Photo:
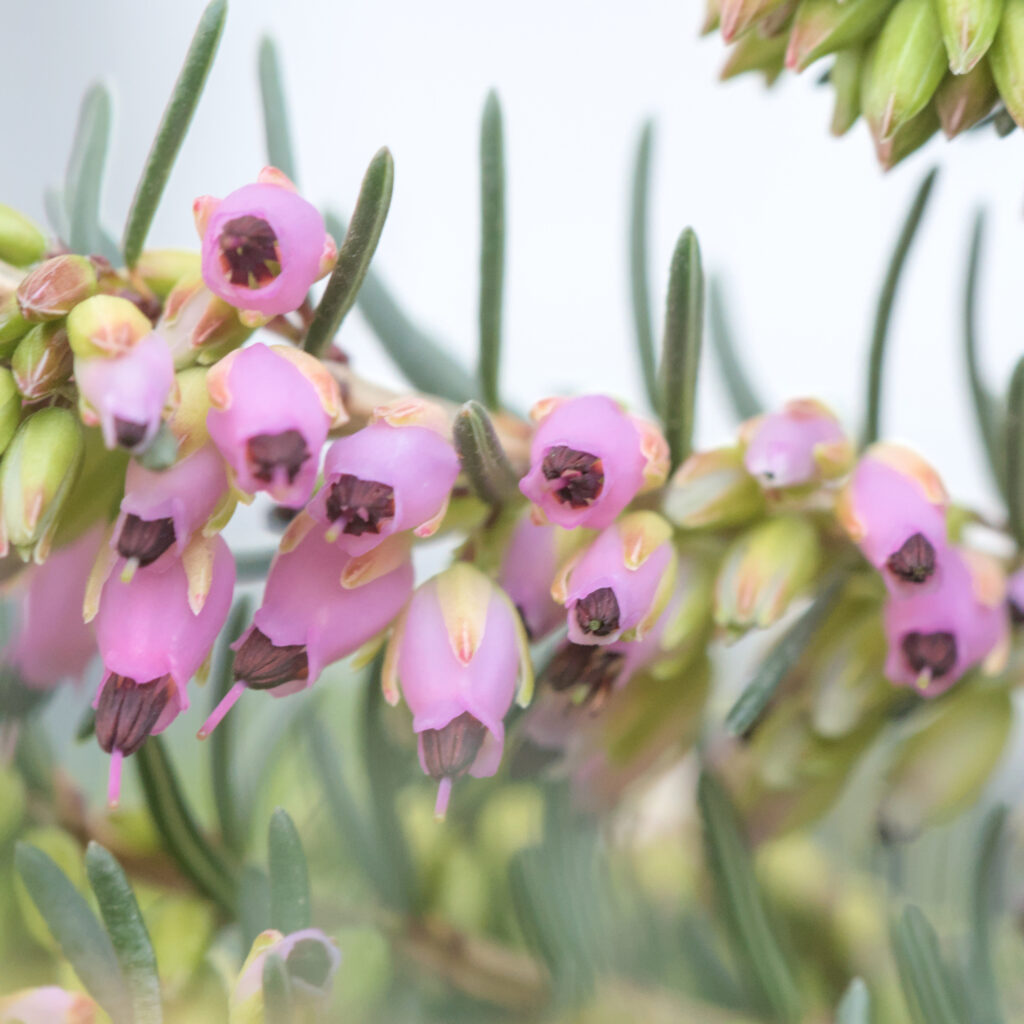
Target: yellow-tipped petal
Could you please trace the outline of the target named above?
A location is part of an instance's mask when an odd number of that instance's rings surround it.
[[[451,436],[451,423],[448,415],[442,406],[419,396],[404,396],[375,407],[371,417],[371,422],[385,422],[392,427],[417,426],[427,428],[447,438]]]
[[[393,706],[397,705],[401,697],[400,681],[398,670],[398,654],[407,619],[407,612],[408,606],[405,607],[395,620],[385,653],[381,675],[382,694],[389,705]]]
[[[194,615],[198,615],[204,606],[212,584],[215,548],[212,539],[196,534],[185,547],[182,557],[182,563],[188,583],[188,604]]]
[[[411,547],[411,539],[405,532],[387,538],[374,549],[347,562],[340,579],[342,587],[346,589],[354,589],[369,583],[384,576],[398,568],[408,560]]]
[[[449,508],[450,495],[446,496],[442,505],[435,515],[415,528],[414,532],[417,537],[424,538],[430,537],[440,528]]]
[[[489,579],[471,564],[460,561],[436,578],[437,596],[447,630],[451,648],[455,656],[463,665],[467,665],[473,658],[483,638],[490,601],[495,588]]]
[[[315,519],[303,509],[294,517],[282,536],[278,549],[281,554],[286,554],[294,550],[317,524]]]
[[[325,413],[331,418],[333,427],[338,427],[347,422],[349,418],[342,402],[339,385],[327,368],[319,359],[302,350],[289,346],[275,345],[270,348],[278,355],[286,359],[298,368],[314,387]]]
[[[624,564],[631,570],[637,570],[656,549],[672,537],[672,528],[666,520],[656,513],[648,511],[640,511],[625,515],[619,522],[618,527],[623,545]]]
[[[83,606],[83,621],[87,623],[92,621],[98,612],[101,594],[104,586],[119,556],[110,543],[113,526],[110,526],[105,534],[86,584]]]

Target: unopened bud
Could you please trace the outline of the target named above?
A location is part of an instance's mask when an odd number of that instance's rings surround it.
[[[726,60],[718,75],[723,82],[748,72],[755,71],[763,72],[769,85],[783,70],[787,43],[785,35],[764,36],[757,32],[749,32],[741,37],[730,49]]]
[[[6,358],[11,354],[22,336],[28,331],[31,325],[22,314],[16,295],[11,294],[0,303],[0,358]]]
[[[705,11],[700,31],[701,35],[708,35],[717,30],[720,24],[721,0],[705,0]]]
[[[165,299],[177,283],[187,276],[199,275],[200,269],[200,257],[196,252],[187,250],[162,249],[143,251],[133,269],[133,275],[143,281],[147,287],[161,299]]]
[[[820,58],[868,39],[874,34],[883,21],[891,6],[891,0],[847,0],[841,3],[836,0],[803,0],[797,10],[786,53],[785,64],[789,68],[800,72]]]
[[[18,388],[11,370],[0,366],[0,456],[4,452],[14,435],[20,420],[21,408],[21,401]]]
[[[1005,5],[996,36],[988,52],[989,63],[1002,100],[1013,119],[1018,125],[1024,125],[1024,75],[1020,72],[1024,63],[1024,4],[1017,0],[1010,0]]]
[[[35,322],[59,319],[67,315],[79,303],[95,294],[98,286],[96,271],[90,260],[83,256],[72,254],[66,254],[46,260],[26,276],[17,289],[17,299],[24,317],[30,321]]]
[[[235,308],[207,288],[199,273],[182,278],[176,283],[167,295],[162,316],[157,326],[171,347],[177,366],[181,367],[197,361],[206,364],[214,362],[242,344],[252,333],[252,328],[243,325]]]
[[[73,364],[73,359],[66,331],[62,323],[52,322],[36,325],[20,341],[12,359],[12,369],[19,392],[28,400],[38,400],[51,394],[67,382],[71,375]]]
[[[40,228],[32,221],[16,210],[4,204],[0,204],[0,260],[19,267],[26,266],[42,258],[46,249],[46,239]]]
[[[836,56],[829,74],[829,79],[834,92],[834,102],[831,131],[834,136],[842,136],[850,129],[860,116],[861,110],[861,79],[864,69],[868,50],[864,45],[841,50]]]
[[[883,140],[875,138],[876,155],[880,165],[886,171],[890,170],[925,144],[939,131],[940,123],[934,105],[930,104],[908,123],[897,129],[893,135]]]
[[[998,92],[988,62],[981,60],[966,74],[947,77],[936,93],[935,104],[943,131],[949,139],[976,125],[990,113],[998,98]]]
[[[692,454],[679,468],[669,482],[664,505],[665,515],[678,526],[689,529],[738,525],[762,514],[765,506],[764,496],[758,482],[745,470],[742,451],[737,448],[721,448]]]
[[[75,356],[84,358],[101,357],[115,357],[127,353],[144,337],[153,331],[153,326],[148,317],[133,303],[127,298],[105,294],[94,296],[76,306],[68,317],[67,327],[70,344]]]
[[[999,26],[1004,7],[1003,0],[937,0],[937,11],[950,69],[955,76],[965,74],[975,67],[991,46]]]
[[[720,25],[721,33],[726,42],[731,42],[755,24],[786,6],[786,0],[720,0]]]

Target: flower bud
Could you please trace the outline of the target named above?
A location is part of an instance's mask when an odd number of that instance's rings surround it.
[[[81,358],[114,357],[125,355],[153,331],[152,322],[130,299],[119,296],[101,294],[93,297],[75,307],[68,316],[67,327],[70,344],[75,356]]]
[[[207,383],[208,370],[200,367],[190,367],[176,373],[175,377],[178,402],[164,421],[177,442],[179,458],[185,458],[210,441],[207,423],[210,401]]]
[[[16,431],[20,420],[21,408],[21,400],[18,388],[14,376],[10,370],[4,367],[0,367],[0,456],[5,451]]]
[[[1024,4],[1018,0],[1007,0],[1003,9],[997,34],[988,52],[989,63],[1002,100],[1013,119],[1019,125],[1024,125],[1024,76],[1021,71],[1024,54]]]
[[[820,546],[814,527],[805,519],[795,516],[782,516],[753,527],[730,544],[718,574],[715,590],[715,622],[736,635],[752,628],[765,628],[779,620],[791,603],[812,581],[820,563]]]
[[[467,772],[477,778],[495,774],[501,759],[504,737],[504,719],[518,690],[519,703],[528,703],[533,681],[527,641],[519,618],[507,596],[470,563],[457,563],[416,590],[394,633],[388,648],[382,679],[388,701],[396,703],[400,688],[413,715],[421,766],[439,785],[435,814],[444,817],[453,780]]]
[[[719,17],[721,34],[726,42],[731,42],[756,23],[784,6],[786,0],[721,0]]]
[[[954,75],[964,75],[973,69],[987,52],[995,37],[1004,8],[1003,0],[937,0],[937,11],[943,39],[948,56],[949,67]]]
[[[656,622],[671,595],[676,573],[676,556],[672,543],[671,526],[654,512],[642,511],[628,514],[600,534],[591,545],[576,554],[561,568],[552,585],[552,597],[566,608],[569,638],[573,643],[607,645],[619,640],[641,640]]]
[[[52,322],[36,325],[21,339],[13,356],[11,366],[18,390],[27,400],[36,400],[48,396],[65,384],[70,378],[73,366],[73,358],[65,328],[61,323]]]
[[[736,526],[763,514],[765,506],[764,495],[757,482],[744,468],[742,451],[737,448],[720,448],[693,454],[676,470],[668,484],[663,507],[664,514],[676,525],[686,529]]]
[[[450,492],[460,471],[459,459],[450,441],[448,420],[440,407],[419,399],[408,399],[377,409],[370,425],[333,443],[327,454],[324,467],[324,484],[308,508],[315,519],[328,527],[327,536],[353,557],[367,552],[393,533],[414,529],[418,536],[428,536],[437,530],[447,508]]]
[[[834,104],[830,130],[837,137],[845,134],[859,118],[861,111],[860,95],[861,91],[861,79],[865,65],[868,50],[866,46],[854,46],[840,51],[836,55],[829,73],[829,80],[834,92]]]
[[[54,407],[36,411],[22,423],[7,449],[0,465],[0,505],[4,535],[24,559],[32,558],[39,563],[45,561],[66,497],[80,470],[84,448],[81,427],[76,416],[65,409]]]
[[[763,72],[767,84],[771,85],[783,70],[787,42],[785,35],[763,35],[758,31],[749,31],[733,44],[719,73],[720,81],[728,81],[745,73],[754,71]]]
[[[4,204],[0,204],[0,260],[18,267],[23,267],[42,259],[47,247],[46,237],[37,225],[18,211]]]
[[[935,105],[943,131],[949,139],[981,122],[991,111],[998,99],[998,92],[987,61],[980,61],[966,74],[947,77],[938,90],[935,97]]]
[[[221,201],[208,196],[198,198],[194,205],[197,227],[202,238],[202,271],[204,280],[212,292],[238,309],[250,324],[295,310],[302,304],[311,285],[331,270],[337,258],[335,243],[326,232],[323,218],[313,205],[297,195],[293,184],[278,170],[266,167],[259,175],[257,183],[241,187]]]
[[[625,413],[612,399],[597,395],[566,399],[548,399],[536,404],[530,414],[537,424],[530,452],[531,469],[520,482],[520,489],[546,519],[564,528],[585,527],[597,529],[609,526],[637,494],[663,484],[668,471],[668,449],[665,440],[653,425]]]
[[[934,104],[930,104],[907,123],[896,129],[892,135],[884,139],[875,134],[874,139],[877,159],[883,170],[890,170],[925,144],[939,131],[940,123]]]
[[[12,354],[18,342],[30,328],[30,322],[23,317],[16,295],[12,294],[0,302],[0,357],[5,358]]]
[[[184,366],[196,361],[206,364],[214,362],[242,344],[252,333],[252,328],[242,324],[235,308],[209,291],[198,273],[178,281],[168,294],[157,327],[168,341],[178,366]]]
[[[853,448],[833,413],[820,403],[809,399],[788,402],[782,412],[755,417],[744,424],[740,434],[745,446],[743,459],[746,470],[767,489],[796,487],[844,475],[854,458]]]
[[[789,39],[785,62],[787,68],[800,72],[820,58],[871,38],[884,20],[892,4],[890,0],[802,0],[797,10]]]
[[[224,540],[216,536],[197,550],[196,567],[189,571],[189,559],[176,560],[161,571],[152,568],[137,572],[128,582],[114,574],[104,584],[94,625],[105,672],[93,705],[96,710],[96,735],[101,747],[111,755],[109,798],[113,806],[118,802],[122,758],[135,752],[149,736],[163,731],[190,704],[185,687],[207,658],[229,612],[235,580],[235,562]],[[201,603],[196,601],[198,587],[206,591]]]
[[[198,254],[190,250],[161,249],[143,251],[133,269],[133,275],[139,279],[162,300],[166,300],[174,287],[184,278],[199,276],[201,260]]]
[[[315,485],[320,452],[330,427],[346,421],[336,381],[318,360],[299,350],[259,343],[229,354],[207,373],[207,383],[212,407],[206,420],[210,436],[231,468],[238,487],[247,494],[266,490],[277,503],[297,509],[307,503]]]
[[[76,305],[95,294],[98,284],[95,268],[88,258],[79,255],[67,254],[50,258],[35,268],[23,279],[17,290],[17,300],[23,316],[29,321],[36,322],[59,319],[69,314]]]
[[[89,997],[81,993],[73,993],[55,986],[24,989],[0,999],[0,1024],[94,1024],[98,1019],[98,1007]]]

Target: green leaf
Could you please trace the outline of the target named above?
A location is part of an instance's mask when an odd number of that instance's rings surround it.
[[[720,278],[714,277],[709,279],[708,294],[708,317],[712,349],[715,353],[726,389],[736,417],[741,420],[746,420],[758,415],[764,410],[764,404],[755,391],[745,371],[736,347],[733,332],[729,323],[726,308],[727,304]]]
[[[482,500],[496,507],[519,497],[518,480],[484,407],[474,400],[464,404],[456,414],[453,426],[453,440],[462,466],[474,490]]]
[[[861,978],[854,978],[848,987],[837,1009],[836,1018],[836,1024],[871,1024],[871,1007],[869,990]]]
[[[311,905],[308,868],[299,833],[291,818],[284,809],[278,808],[273,813],[269,828],[269,862],[271,889],[271,925],[286,935],[311,927]]]
[[[254,865],[246,865],[241,870],[239,882],[238,915],[243,937],[243,948],[249,949],[260,933],[271,928],[271,907],[269,878],[264,870]]]
[[[290,980],[285,963],[277,953],[269,952],[264,961],[262,976],[262,984],[264,999],[264,1024],[294,1024],[293,1004]]]
[[[216,54],[227,12],[227,0],[211,0],[201,17],[148,156],[129,211],[122,243],[125,261],[128,267],[133,267],[139,258],[169,176],[190,124]]]
[[[911,247],[922,219],[939,169],[933,168],[927,174],[917,190],[897,240],[887,271],[877,303],[870,351],[866,403],[866,421],[861,444],[865,447],[879,439],[883,365],[892,312],[901,276]]]
[[[32,899],[83,985],[97,1002],[108,1012],[116,1024],[131,1022],[131,1007],[120,965],[111,940],[84,898],[54,861],[42,851],[27,844],[18,843],[15,853],[15,863]]]
[[[262,104],[267,159],[269,164],[283,172],[294,183],[298,180],[294,157],[278,52],[274,39],[265,35],[260,42],[258,61],[259,80]]]
[[[906,907],[900,921],[893,927],[891,939],[902,986],[911,1012],[918,1024],[970,1024],[959,1015],[935,931],[919,908],[911,905]]]
[[[85,254],[99,253],[109,259],[117,259],[117,253],[106,250],[106,237],[100,226],[100,205],[102,184],[110,137],[112,104],[109,90],[101,83],[96,83],[89,88],[82,100],[76,132],[65,176],[64,195],[68,218],[68,242],[72,251]]]
[[[1009,523],[1011,532],[1019,545],[1024,545],[1024,356],[1016,364],[1010,383],[1004,427],[1005,474]]]
[[[390,205],[394,180],[394,163],[390,152],[385,146],[375,154],[365,174],[353,214],[339,251],[337,262],[304,340],[304,349],[319,357],[327,351],[345,316],[356,300],[381,235]]]
[[[160,983],[155,952],[132,889],[119,863],[105,848],[91,841],[86,852],[85,862],[90,884],[96,896],[101,913],[120,965],[130,998],[133,1024],[160,1024],[163,1018]]]
[[[778,941],[776,928],[769,916],[737,816],[724,790],[714,777],[704,770],[698,784],[698,800],[704,827],[707,866],[713,878],[721,917],[725,923],[733,951],[753,992],[775,1020],[788,1023],[802,1020],[800,995],[789,963]]]
[[[971,993],[972,1024],[1002,1024],[1003,1019],[999,989],[992,958],[993,917],[1002,909],[1004,897],[1003,886],[1003,859],[1005,854],[1007,809],[1003,804],[991,809],[986,816],[980,831],[970,890],[970,920],[971,924],[968,979]]]
[[[670,449],[673,470],[690,455],[695,419],[696,391],[703,328],[704,282],[698,239],[692,229],[687,228],[678,241],[671,264],[659,379],[661,417]]]
[[[649,120],[643,124],[637,147],[632,180],[629,259],[632,308],[638,354],[645,387],[652,408],[657,409],[659,405],[654,337],[648,277],[648,237],[650,169],[654,129],[653,121]]]
[[[491,410],[500,408],[499,378],[500,366],[505,253],[505,176],[502,114],[498,95],[492,89],[486,99],[482,118],[480,142],[481,198],[481,236],[479,322],[479,377],[483,401]]]
[[[829,581],[808,609],[787,631],[761,662],[751,682],[747,685],[726,716],[726,729],[732,736],[743,736],[756,723],[781,682],[797,662],[815,633],[835,604],[845,581],[845,575],[838,575]]]

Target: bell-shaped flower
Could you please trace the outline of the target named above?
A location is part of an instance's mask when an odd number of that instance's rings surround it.
[[[235,577],[235,563],[225,541],[219,536],[206,540],[197,537],[181,559],[159,572],[152,568],[139,571],[127,582],[114,574],[104,584],[95,621],[97,638],[105,673],[93,705],[96,710],[96,734],[102,748],[111,755],[110,802],[116,804],[119,796],[121,760],[135,752],[151,734],[162,732],[189,703],[185,686],[204,664],[230,610]]]
[[[375,410],[371,422],[362,429],[333,443],[325,457],[324,484],[308,507],[312,516],[328,527],[327,537],[352,556],[364,554],[393,533],[414,529],[418,536],[429,536],[438,528],[447,508],[449,496],[460,469],[458,457],[450,441],[450,426],[442,408],[432,403],[416,398],[400,400]]]
[[[242,319],[253,325],[300,308],[311,285],[331,270],[337,258],[336,245],[326,231],[323,217],[311,203],[299,196],[289,178],[273,167],[262,169],[256,183],[243,186],[221,200],[206,195],[195,200],[194,213],[202,244],[202,274],[207,286],[216,295],[241,311]]]
[[[91,998],[82,993],[69,992],[55,985],[21,990],[0,999],[0,1024],[94,1024],[98,1019],[98,1008]]]
[[[545,400],[536,404],[530,414],[537,424],[530,451],[530,469],[519,485],[541,518],[566,528],[585,527],[600,529],[610,526],[637,494],[661,485],[666,479],[669,464],[667,443],[655,426],[627,413],[614,401],[606,396],[593,395],[574,398]]]
[[[1008,652],[1009,629],[1006,602],[1006,582],[1002,570],[992,558],[962,549],[950,548],[945,552],[943,577],[937,586],[915,592],[890,595],[883,616],[888,646],[885,673],[892,683],[913,688],[924,697],[934,697],[948,690],[970,669],[978,665],[987,673],[999,671],[1005,663]]]
[[[315,486],[320,452],[330,428],[346,421],[337,384],[319,360],[295,348],[257,344],[232,352],[210,369],[206,377],[211,404],[207,419],[209,434],[233,472],[235,483],[246,494],[267,491],[276,502],[295,509],[306,504]]]
[[[1024,569],[1018,569],[1007,578],[1007,601],[1011,619],[1017,626],[1024,621]]]
[[[269,690],[274,696],[283,697],[313,685],[325,667],[353,653],[384,631],[400,612],[413,590],[413,573],[407,540],[398,537],[355,559],[324,538],[307,516],[301,514],[291,525],[270,568],[261,605],[254,615],[253,624],[234,645],[236,652],[233,671],[236,682],[200,730],[200,739],[208,736],[246,689]]]
[[[454,779],[468,773],[478,778],[494,775],[500,763],[504,740],[504,719],[518,693],[519,704],[529,703],[533,679],[526,635],[516,610],[507,596],[474,566],[460,562],[418,588],[400,619],[388,647],[382,679],[387,700],[394,705],[403,694],[412,714],[422,769],[439,783],[435,814],[444,817]]]
[[[642,511],[629,514],[602,532],[591,545],[574,555],[563,565],[552,585],[552,597],[566,608],[569,640],[577,644],[611,645],[620,639],[641,640],[658,619],[671,594],[676,572],[676,556],[672,543],[672,529],[657,513]]]

